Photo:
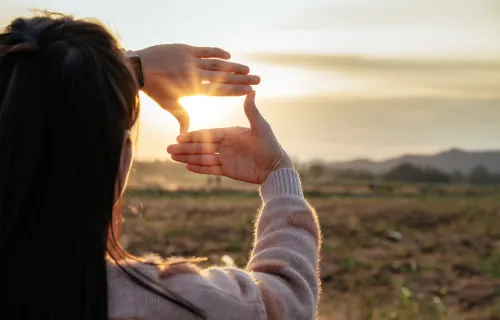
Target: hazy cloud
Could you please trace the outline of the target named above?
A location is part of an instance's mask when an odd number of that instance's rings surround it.
[[[398,96],[431,95],[470,98],[483,98],[500,97],[500,60],[463,60],[420,58],[403,58],[368,56],[348,55],[289,54],[284,53],[255,53],[249,57],[254,61],[268,65],[279,66],[304,70],[308,70],[353,79],[366,84],[359,94],[370,95],[394,95]]]
[[[377,99],[352,97],[347,99],[333,96],[318,96],[309,98],[267,99],[259,102],[260,109],[273,126],[285,146],[295,153],[302,153],[302,157],[349,158],[356,156],[384,157],[410,151],[414,148],[421,150],[427,147],[431,150],[459,147],[467,149],[495,149],[500,147],[500,127],[497,122],[500,117],[500,99],[456,99],[429,97],[407,98],[381,98]],[[338,155],[337,145],[356,146],[356,153]],[[286,113],[286,122],[282,119]],[[323,148],[330,144],[331,148]],[[380,152],[375,151],[380,147]]]
[[[414,72],[450,72],[475,71],[489,71],[496,72],[500,71],[500,61],[489,60],[464,60],[436,59],[424,58],[420,59],[412,58],[392,58],[371,56],[351,55],[319,54],[311,54],[263,53],[256,53],[249,56],[254,60],[265,63],[293,67],[298,67],[313,68],[322,71],[328,71],[337,72],[343,70],[369,72],[369,71]]]

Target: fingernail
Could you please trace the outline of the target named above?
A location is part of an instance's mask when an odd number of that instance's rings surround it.
[[[250,86],[245,86],[244,85],[243,90],[245,93],[250,93],[252,91],[252,87]]]
[[[259,83],[261,79],[260,78],[259,76],[251,76],[251,82],[254,83]]]

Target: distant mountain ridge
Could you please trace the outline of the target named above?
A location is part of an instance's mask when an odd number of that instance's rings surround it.
[[[382,161],[374,161],[367,159],[358,159],[350,161],[336,162],[330,163],[329,166],[336,169],[342,169],[365,170],[377,173],[387,171],[403,163],[411,163],[418,166],[429,166],[450,173],[454,171],[459,170],[464,173],[468,173],[475,167],[479,165],[483,166],[492,172],[500,173],[500,151],[466,151],[459,149],[453,149],[431,155],[406,155]]]

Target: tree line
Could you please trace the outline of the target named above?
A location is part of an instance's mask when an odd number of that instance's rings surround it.
[[[466,173],[458,170],[450,173],[428,166],[418,166],[411,163],[403,163],[381,174],[376,174],[366,170],[361,170],[345,169],[343,170],[331,168],[324,164],[319,163],[315,163],[307,166],[302,166],[299,170],[303,178],[307,180],[326,183],[334,181],[347,181],[345,180],[370,182],[377,181],[419,183],[460,184],[485,185],[500,185],[500,173],[491,172],[486,167],[479,165],[474,168],[470,172]]]

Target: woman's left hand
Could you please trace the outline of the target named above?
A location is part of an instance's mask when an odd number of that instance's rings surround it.
[[[164,109],[173,114],[180,123],[181,132],[186,132],[189,128],[189,116],[185,110],[178,102],[180,97],[195,95],[228,96],[244,96],[252,91],[251,85],[256,85],[260,83],[260,77],[248,74],[250,70],[247,66],[236,63],[225,61],[230,58],[230,54],[222,49],[206,47],[196,47],[183,44],[163,44],[136,51],[141,59],[144,77],[144,86],[143,91]]]

